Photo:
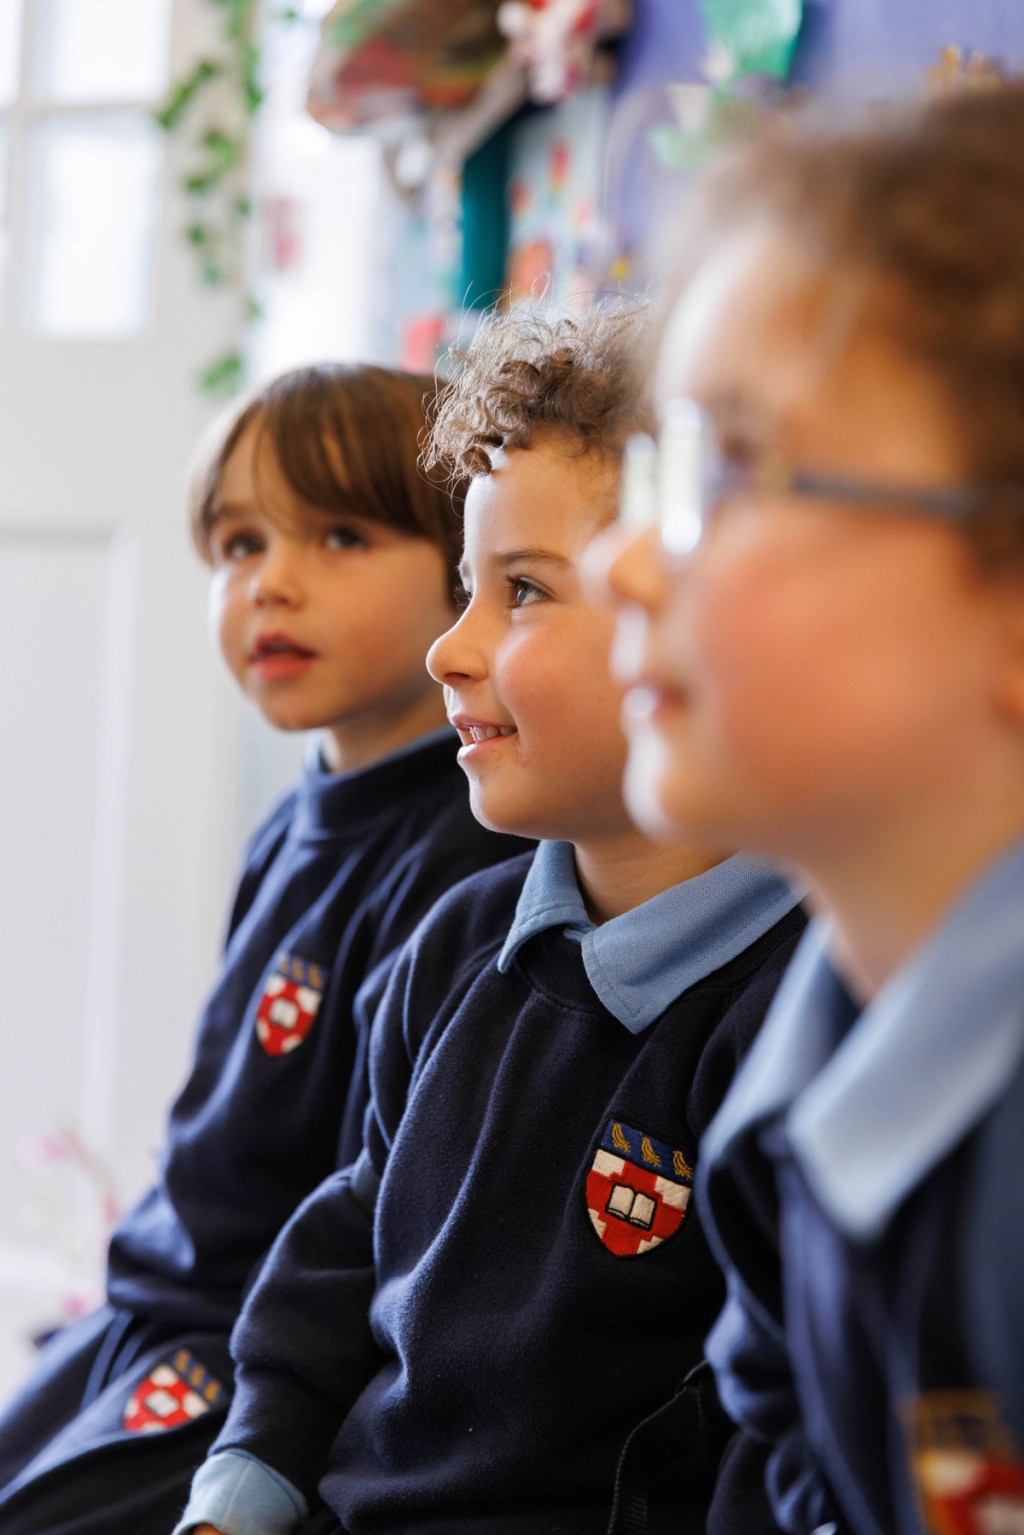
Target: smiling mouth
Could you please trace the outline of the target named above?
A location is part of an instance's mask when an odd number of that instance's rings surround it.
[[[482,726],[472,726],[465,733],[471,742],[476,743],[502,736],[508,736],[516,733],[516,727]]]
[[[459,715],[452,715],[449,721],[458,733],[463,746],[477,745],[487,741],[514,735],[518,733],[517,727],[513,725],[500,725],[478,721]]]

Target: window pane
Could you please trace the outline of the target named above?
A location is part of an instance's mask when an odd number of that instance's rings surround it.
[[[19,66],[22,0],[0,0],[0,107],[9,104],[17,94]]]
[[[142,114],[112,114],[99,118],[64,118],[43,122],[33,129],[30,148],[30,242],[28,270],[34,280],[28,295],[27,320],[34,329],[58,336],[117,336],[139,331],[148,321],[163,144],[158,129]]]
[[[60,100],[100,100],[112,98],[148,98],[160,96],[167,86],[170,0],[37,0],[38,8],[35,85],[42,94]]]

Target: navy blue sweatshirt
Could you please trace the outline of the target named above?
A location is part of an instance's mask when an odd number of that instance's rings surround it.
[[[1024,1529],[1024,1230],[1021,1170],[1024,1152],[1024,841],[995,860],[861,1011],[831,959],[829,924],[819,921],[799,951],[754,1050],[705,1141],[702,1173],[705,1218],[729,1279],[729,1301],[707,1344],[725,1403],[745,1432],[734,1463],[761,1463],[779,1524],[792,1535],[807,1535],[831,1523],[844,1535],[968,1535]],[[751,1535],[744,1484],[735,1500],[727,1467],[708,1528],[716,1535]]]
[[[234,1408],[215,1449],[239,1448],[277,1470],[315,1503],[316,1490],[352,1535],[452,1535],[456,1532],[589,1535],[607,1528],[617,1462],[630,1429],[668,1400],[701,1356],[705,1334],[722,1303],[723,1285],[689,1201],[698,1142],[756,1031],[803,922],[795,909],[672,1002],[648,1026],[632,1032],[597,999],[577,942],[557,927],[528,938],[503,974],[497,964],[530,860],[524,858],[478,876],[451,893],[419,930],[396,964],[372,1034],[372,1091],[362,1156],[311,1196],[276,1246],[233,1336],[239,1371]],[[678,1529],[701,1530],[714,1467],[696,1465],[676,1490]]]
[[[294,1208],[333,1169],[357,1150],[367,1089],[364,1013],[374,1005],[393,954],[436,900],[461,877],[523,849],[522,840],[497,836],[481,828],[470,813],[454,732],[444,731],[357,773],[335,776],[312,767],[275,809],[250,844],[230,923],[220,975],[202,1014],[193,1068],[171,1112],[158,1181],[116,1228],[109,1251],[108,1295],[113,1305],[170,1327],[230,1329],[251,1275]]]

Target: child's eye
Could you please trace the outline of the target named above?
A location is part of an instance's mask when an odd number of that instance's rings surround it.
[[[711,478],[715,499],[747,494],[757,486],[758,471],[764,460],[765,454],[764,444],[752,433],[735,429],[722,432],[719,437],[717,458]]]
[[[548,594],[527,578],[519,577],[509,577],[509,583],[512,594],[512,605],[518,609],[547,599]]]
[[[218,555],[221,563],[240,563],[251,556],[260,552],[263,546],[262,541],[254,532],[240,531],[224,537],[219,544]]]
[[[367,538],[352,525],[340,524],[329,529],[325,536],[325,545],[330,549],[346,549],[369,546]]]

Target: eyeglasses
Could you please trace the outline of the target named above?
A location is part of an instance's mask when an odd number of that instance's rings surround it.
[[[620,501],[620,522],[638,528],[656,524],[666,551],[682,557],[698,547],[714,509],[730,498],[774,494],[825,499],[869,509],[903,508],[932,516],[964,521],[978,514],[986,498],[979,488],[966,485],[911,487],[820,473],[792,466],[774,449],[737,457],[723,446],[711,414],[692,400],[679,398],[669,404],[657,442],[643,433],[629,437],[625,450]]]

